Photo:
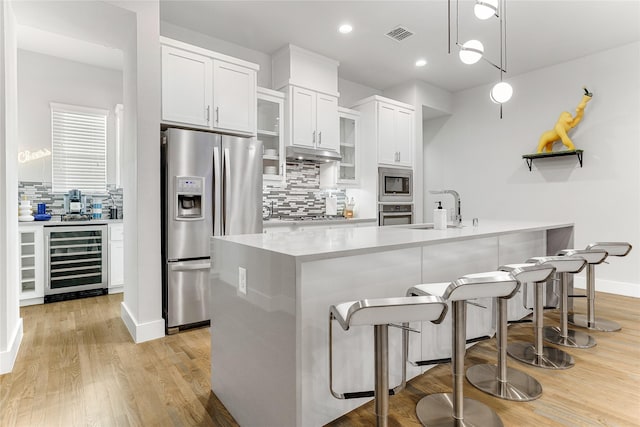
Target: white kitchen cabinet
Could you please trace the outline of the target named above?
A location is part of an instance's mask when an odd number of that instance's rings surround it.
[[[286,169],[283,134],[283,119],[284,101],[285,95],[281,92],[271,90],[259,87],[257,91],[257,138],[263,142],[264,149],[263,158],[263,182],[274,184],[283,183],[285,178]]]
[[[402,167],[413,167],[414,134],[414,109],[411,105],[378,96],[372,96],[357,103],[354,107],[366,117],[363,133],[367,141],[375,141],[377,152],[377,163],[380,165]]]
[[[338,101],[337,97],[308,89],[289,85],[288,115],[288,144],[311,148],[339,151],[339,134]]]
[[[214,108],[213,129],[224,131],[235,131],[250,134],[255,134],[256,126],[256,71],[248,68],[224,61],[213,60],[213,102]]]
[[[109,267],[108,284],[109,293],[114,293],[123,292],[124,280],[124,266],[123,223],[108,224],[108,234],[109,238],[108,243],[108,263]]]
[[[360,118],[360,113],[354,110],[350,110],[343,108],[339,108],[340,132],[340,152],[342,159],[338,164],[339,168],[337,175],[337,184],[354,185],[358,183],[359,151],[359,132],[358,130]]]
[[[169,46],[162,45],[162,120],[167,121],[209,128],[212,102],[212,60],[205,56]]]
[[[19,226],[20,246],[20,271],[19,275],[20,297],[20,306],[24,306],[44,303],[44,251],[43,228],[37,225],[25,226]]]
[[[236,134],[252,136],[256,134],[256,105],[257,65],[181,42],[161,37],[162,49],[162,123],[179,125]]]

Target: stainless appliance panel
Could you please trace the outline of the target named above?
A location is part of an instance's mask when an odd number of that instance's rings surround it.
[[[378,168],[378,202],[413,202],[413,173],[411,169],[389,168]]]
[[[168,297],[167,316],[167,327],[171,328],[205,321],[210,319],[209,310],[209,279],[210,263],[208,259],[179,262],[170,262],[166,264],[167,272],[167,293]]]
[[[107,225],[93,226],[82,225],[84,226],[57,226],[44,228],[45,242],[45,296],[73,292],[107,288],[108,284],[107,269]]]
[[[236,137],[222,136],[223,162],[222,172],[223,180],[222,190],[223,198],[223,235],[262,233],[262,142],[251,139]]]
[[[379,226],[402,225],[408,225],[413,223],[413,204],[400,204],[396,205],[388,204],[379,204],[379,214],[378,218],[379,222]]]
[[[167,138],[166,151],[166,205],[167,212],[166,219],[166,254],[167,260],[209,257],[209,238],[213,234],[212,211],[215,207],[215,200],[213,196],[214,148],[220,145],[220,135],[215,134],[177,129],[168,129],[165,133]],[[187,215],[180,216],[178,193],[179,177],[187,177],[202,178],[203,184],[201,202],[202,215],[192,218]],[[181,206],[188,209],[190,205],[186,204]]]

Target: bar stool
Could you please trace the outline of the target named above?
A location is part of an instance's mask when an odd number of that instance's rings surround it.
[[[367,299],[342,303],[330,306],[329,325],[329,360],[330,390],[333,396],[339,399],[374,396],[375,402],[376,423],[377,427],[386,427],[388,423],[388,406],[389,394],[394,394],[404,388],[405,381],[403,368],[403,382],[397,387],[389,391],[388,364],[388,325],[396,323],[419,321],[431,321],[439,324],[445,317],[447,310],[446,302],[442,298],[435,296],[423,296],[418,298],[410,297]],[[352,326],[374,326],[374,344],[375,384],[373,394],[369,391],[360,392],[338,393],[333,389],[332,336],[332,319],[336,319],[345,331]]]
[[[534,311],[534,343],[518,342],[509,344],[507,348],[507,353],[512,357],[520,361],[531,365],[548,369],[567,369],[573,367],[575,362],[572,356],[562,350],[552,347],[545,347],[543,344],[544,309],[543,293],[546,280],[533,282],[535,286]],[[581,258],[555,256],[539,257],[530,258],[526,263],[533,263],[539,265],[549,265],[556,268],[577,270],[581,270],[587,262]]]
[[[611,332],[620,330],[621,326],[616,322],[609,320],[595,317],[595,265],[589,264],[587,271],[587,314],[572,314],[568,316],[568,322],[576,326],[606,332]],[[626,242],[599,242],[589,244],[585,250],[605,250],[609,256],[624,257],[631,251],[632,245]]]
[[[443,426],[447,425],[464,426],[481,426],[486,427],[503,425],[501,419],[492,409],[480,402],[469,398],[465,398],[463,393],[464,375],[464,362],[466,338],[466,301],[471,299],[494,297],[510,297],[517,291],[519,284],[510,273],[495,271],[463,276],[451,283],[437,283],[416,285],[408,290],[408,295],[436,295],[451,303],[453,320],[452,337],[452,363],[453,389],[452,393],[443,393],[433,394],[423,397],[416,406],[416,411],[418,418],[424,426]]]
[[[568,274],[574,274],[582,271],[584,265],[577,271],[568,271],[561,263],[555,271],[560,274],[560,288],[561,292],[560,307],[560,326],[547,326],[543,328],[544,341],[568,347],[579,348],[590,348],[596,345],[595,339],[587,333],[568,329]],[[558,253],[559,256],[581,257],[585,260],[587,265],[600,264],[607,256],[607,252],[603,250],[563,250]]]
[[[467,380],[478,389],[493,396],[508,400],[519,401],[528,401],[536,399],[542,395],[542,387],[536,379],[523,372],[507,366],[507,328],[508,324],[507,307],[508,297],[499,297],[497,301],[497,330],[496,334],[497,354],[497,364],[478,364],[467,369],[466,374]],[[500,271],[509,272],[517,281],[521,283],[546,281],[556,269],[550,265],[524,264],[511,264],[499,267]]]

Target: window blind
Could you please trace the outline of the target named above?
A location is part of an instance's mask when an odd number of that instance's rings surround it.
[[[52,157],[52,192],[67,192],[71,189],[79,189],[87,194],[106,193],[106,147],[108,110],[104,110],[79,106],[51,103]]]

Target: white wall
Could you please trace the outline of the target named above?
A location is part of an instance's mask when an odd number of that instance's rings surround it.
[[[640,295],[640,186],[640,43],[634,43],[508,79],[514,88],[514,97],[504,107],[504,118],[499,120],[499,108],[488,99],[489,85],[455,94],[453,115],[425,122],[425,169],[425,188],[453,188],[461,194],[463,219],[532,219],[575,222],[575,246],[581,248],[593,241],[629,241],[636,247],[628,257],[611,259],[611,264],[597,267],[598,290]],[[535,161],[531,173],[521,155],[535,152],[539,136],[553,126],[561,111],[570,111],[573,115],[582,95],[583,84],[594,94],[593,100],[587,105],[584,118],[570,134],[576,147],[584,150],[584,167],[580,168],[575,156]],[[434,196],[426,195],[425,203],[429,216]]]
[[[19,316],[18,271],[18,255],[19,249],[17,223],[17,202],[18,198],[17,159],[17,47],[15,22],[11,2],[0,2],[0,206],[6,207],[0,211],[0,375],[11,371],[22,339],[22,320]]]
[[[338,91],[340,95],[338,103],[340,107],[350,108],[355,102],[373,95],[382,95],[382,91],[374,88],[351,81],[340,78],[338,78]]]
[[[257,75],[257,82],[259,87],[271,88],[271,55],[216,38],[182,27],[161,20],[160,25],[160,35],[194,45],[203,48],[247,61],[258,64],[260,69]]]
[[[23,50],[18,50],[18,151],[34,151],[45,148],[51,151],[51,117],[50,102],[55,102],[110,110],[107,126],[107,183],[115,183],[115,105],[123,102],[122,72],[111,69],[103,68]],[[51,182],[51,156],[19,164],[18,173],[19,180]]]

